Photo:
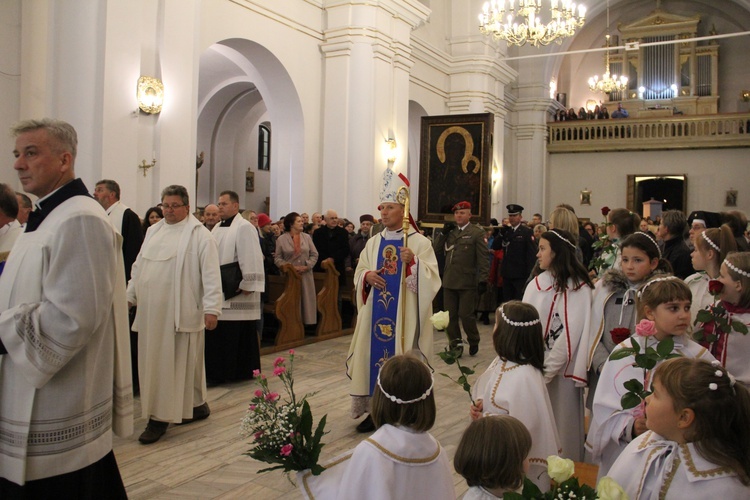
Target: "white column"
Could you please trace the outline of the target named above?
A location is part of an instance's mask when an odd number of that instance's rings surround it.
[[[401,150],[406,152],[408,127],[408,71],[411,66],[410,55],[410,31],[427,19],[430,10],[415,0],[381,0],[369,3],[336,1],[326,8],[327,28],[322,49],[325,56],[325,103],[323,117],[323,154],[321,186],[322,209],[333,208],[350,217],[374,212],[377,205],[381,176],[388,163],[382,149],[386,139],[395,138]],[[406,158],[404,153],[393,169],[405,172]]]

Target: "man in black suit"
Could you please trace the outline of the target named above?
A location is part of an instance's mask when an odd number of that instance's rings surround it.
[[[522,300],[526,283],[536,261],[537,244],[533,235],[533,230],[526,225],[522,223],[522,215],[523,207],[516,204],[509,204],[507,207],[510,226],[504,226],[501,231],[501,235],[493,241],[493,250],[505,249],[501,270],[503,281],[503,302],[511,300]]]
[[[339,280],[340,285],[343,286],[345,278],[345,270],[347,257],[349,256],[349,236],[346,230],[338,225],[338,216],[336,211],[332,210],[328,210],[325,215],[324,220],[324,224],[317,228],[312,236],[313,242],[319,254],[318,260],[314,268],[314,272],[324,272],[321,266],[323,260],[332,259],[337,270],[340,273]]]
[[[116,231],[122,235],[123,239],[122,251],[124,260],[126,281],[130,280],[132,266],[140,250],[144,236],[141,222],[137,214],[120,202],[120,187],[116,181],[105,179],[96,183],[93,196],[106,211]]]

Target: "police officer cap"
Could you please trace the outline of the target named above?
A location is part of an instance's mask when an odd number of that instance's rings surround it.
[[[692,225],[694,221],[701,223],[707,228],[717,228],[721,226],[721,219],[719,213],[703,211],[693,211],[688,218],[688,224]]]
[[[516,204],[510,204],[506,206],[508,214],[509,215],[514,215],[522,213],[524,209],[525,208],[520,205]]]
[[[471,206],[470,202],[466,201],[462,201],[457,203],[452,207],[452,212],[456,212],[457,210],[468,209],[466,210],[471,210]]]

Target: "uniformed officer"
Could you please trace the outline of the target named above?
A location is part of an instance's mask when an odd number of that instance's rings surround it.
[[[437,242],[445,252],[445,265],[443,280],[444,305],[450,316],[450,320],[447,330],[452,346],[463,352],[462,337],[459,325],[459,318],[468,339],[470,355],[474,356],[478,351],[480,338],[477,326],[475,313],[478,296],[486,291],[489,271],[489,256],[485,232],[481,227],[470,223],[471,213],[471,204],[465,200],[454,205],[452,209],[454,215],[455,225],[446,226]]]
[[[495,239],[493,243],[493,250],[504,249],[504,256],[501,269],[501,273],[503,280],[503,302],[511,300],[522,300],[525,289],[526,282],[536,262],[537,245],[531,228],[522,223],[522,213],[524,208],[517,204],[508,204],[507,209],[510,226],[505,226],[501,232],[501,237]]]

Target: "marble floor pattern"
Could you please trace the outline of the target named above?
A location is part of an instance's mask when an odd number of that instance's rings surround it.
[[[256,473],[266,466],[242,454],[249,448],[246,438],[239,436],[239,423],[258,384],[250,381],[207,389],[211,415],[208,419],[183,426],[172,426],[156,444],[142,445],[136,440],[145,427],[147,419],[140,417],[140,401],[136,398],[135,434],[125,439],[115,437],[114,449],[129,499],[227,499],[242,498],[267,499],[300,497],[296,488],[280,471]],[[321,456],[323,462],[357,445],[368,434],[358,434],[355,430],[357,422],[349,417],[348,379],[343,371],[351,335],[295,349],[295,393],[317,392],[310,400],[316,425],[320,417],[327,413],[327,431]],[[433,361],[438,412],[436,423],[431,432],[445,448],[451,460],[463,431],[470,421],[468,412],[470,401],[463,389],[438,373],[446,373],[456,378],[458,371],[456,367],[447,365],[435,355]],[[469,358],[467,349],[462,361],[469,366],[476,364],[477,374],[470,377],[472,382],[483,372],[495,356],[491,341],[492,327],[479,324],[481,339],[479,355]],[[262,356],[262,369],[271,378],[273,360],[284,352]],[[436,354],[446,346],[447,338],[443,332],[435,332],[434,347]],[[454,472],[455,493],[460,496],[468,489],[462,477]],[[273,379],[270,387],[281,389],[281,383]]]

